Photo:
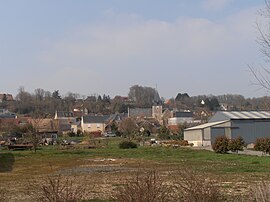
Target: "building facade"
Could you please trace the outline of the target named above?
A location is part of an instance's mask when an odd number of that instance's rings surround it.
[[[243,111],[239,112],[233,111],[230,112],[226,111],[221,112],[217,112],[209,121],[209,123],[186,129],[184,132],[184,139],[195,145],[193,146],[207,146],[213,144],[217,136],[225,136],[230,139],[233,139],[241,136],[247,144],[255,142],[257,138],[270,137],[270,113],[266,111]]]

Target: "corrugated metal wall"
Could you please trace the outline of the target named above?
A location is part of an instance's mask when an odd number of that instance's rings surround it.
[[[239,136],[243,137],[245,142],[248,143],[254,143],[256,139],[256,138],[269,137],[270,137],[270,121],[268,120],[232,120],[232,126],[238,128],[232,128],[232,138],[235,138]]]
[[[231,127],[231,122],[225,122],[227,123],[220,124],[211,128],[211,143],[213,144],[215,140],[218,136],[225,136],[229,138],[231,138],[231,130],[230,125]]]

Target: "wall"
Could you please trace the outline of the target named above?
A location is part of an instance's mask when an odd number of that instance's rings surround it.
[[[168,121],[168,125],[175,125],[182,124],[186,122],[187,123],[191,123],[195,120],[191,117],[172,117],[174,118],[169,118]]]
[[[232,127],[233,125],[232,132],[232,138],[235,138],[239,136],[243,137],[244,141],[249,144],[250,143],[254,143],[256,140],[256,138],[269,137],[270,137],[270,120],[232,120]]]
[[[202,140],[203,134],[203,130],[201,129],[197,129],[199,130],[194,130],[184,131],[184,140],[187,140],[189,144],[190,143],[193,143],[195,147],[196,146],[202,146],[203,144],[203,138]]]
[[[103,134],[105,131],[105,124],[103,123],[82,123],[82,131],[85,132],[90,132],[101,131]]]

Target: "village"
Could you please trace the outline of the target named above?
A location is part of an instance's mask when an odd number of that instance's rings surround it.
[[[87,112],[92,110],[84,106],[85,100],[74,100],[74,104],[69,111],[57,111],[52,115],[43,116],[35,113],[35,117],[15,114],[7,109],[0,109],[1,136],[1,147],[6,146],[13,149],[32,148],[33,144],[27,137],[27,133],[32,132],[27,130],[30,126],[33,128],[36,144],[46,145],[59,143],[58,137],[92,136],[94,138],[123,136],[122,137],[134,136],[153,137],[151,141],[162,140],[179,140],[180,146],[211,147],[218,136],[225,136],[230,139],[242,137],[244,142],[249,145],[250,148],[254,148],[255,141],[259,138],[266,138],[270,129],[270,112],[261,110],[243,111],[228,111],[225,104],[221,105],[217,104],[212,110],[204,106],[206,102],[202,99],[200,102],[200,108],[193,112],[187,108],[181,109],[167,107],[161,99],[157,90],[153,90],[151,107],[136,107],[135,101],[128,97],[122,97],[118,96],[115,98],[120,99],[129,104],[126,112],[117,112],[113,114],[102,114],[102,112],[92,113]],[[10,94],[0,94],[0,102],[3,103],[13,102],[13,96]],[[182,99],[188,99],[188,94],[179,94]],[[71,143],[75,144],[77,141],[68,141],[69,145]],[[92,99],[97,102],[92,95]],[[125,134],[129,132],[133,134]]]
[[[136,137],[144,137],[137,144],[144,144],[145,139],[152,143],[159,144],[167,144],[171,141],[174,146],[186,146],[207,148],[211,149],[217,137],[223,136],[232,139],[239,137],[243,138],[244,145],[253,150],[257,139],[268,137],[270,128],[270,112],[261,110],[241,111],[228,111],[225,104],[222,105],[216,104],[215,108],[205,107],[205,102],[202,98],[200,102],[200,107],[193,112],[185,107],[185,109],[169,108],[161,99],[157,90],[153,90],[151,107],[136,107],[135,101],[128,97],[115,96],[117,100],[121,99],[125,103],[129,103],[126,112],[117,112],[113,114],[102,114],[102,112],[92,113],[87,112],[92,110],[84,106],[85,101],[81,99],[77,100],[75,99],[70,111],[57,111],[52,115],[43,116],[35,113],[35,117],[19,115],[6,109],[0,109],[1,137],[1,147],[7,147],[11,149],[35,149],[40,145],[67,144],[77,144],[82,142],[82,140],[72,140],[72,137],[84,137],[88,136],[94,138],[122,137],[129,138],[129,140],[136,140]],[[6,103],[13,102],[13,96],[10,94],[0,94],[0,103]],[[182,96],[179,103],[183,99],[187,100],[189,96],[186,94],[179,94],[177,99]],[[97,102],[97,98],[92,97],[93,102]],[[62,142],[59,142],[60,138]]]
[[[143,161],[146,177],[156,167],[156,171],[161,173],[176,172],[180,164],[170,167],[165,163],[167,158],[172,158],[169,162],[181,161],[185,162],[192,160],[188,165],[196,168],[197,161],[205,161],[204,158],[215,158],[215,152],[225,156],[221,166],[214,165],[217,160],[211,160],[216,171],[207,167],[206,172],[211,178],[217,175],[229,166],[226,159],[229,152],[236,166],[252,166],[252,169],[264,169],[263,173],[268,171],[268,165],[269,151],[268,141],[270,128],[270,113],[266,110],[229,110],[229,106],[233,109],[241,106],[230,103],[219,104],[218,99],[225,96],[213,97],[202,96],[194,97],[189,97],[187,93],[177,95],[175,99],[165,102],[161,99],[157,90],[152,88],[150,98],[141,100],[130,97],[115,97],[127,106],[123,112],[108,113],[94,112],[89,106],[96,108],[93,104],[98,102],[97,98],[91,97],[92,106],[86,103],[89,98],[84,99],[74,99],[74,105],[70,105],[70,111],[61,111],[55,110],[55,114],[50,115],[41,109],[38,114],[32,106],[33,113],[27,114],[21,114],[8,111],[18,105],[17,112],[22,104],[22,100],[14,100],[11,94],[0,94],[0,105],[7,107],[0,109],[0,151],[2,155],[1,160],[0,176],[4,177],[17,173],[23,164],[27,171],[23,180],[28,182],[34,165],[46,170],[32,176],[40,183],[40,174],[61,173],[59,177],[53,178],[47,177],[41,184],[29,189],[35,192],[41,186],[47,186],[47,180],[69,180],[74,174],[78,178],[69,182],[75,184],[70,187],[63,187],[63,189],[73,189],[79,185],[91,190],[90,195],[83,194],[78,196],[93,201],[99,200],[110,201],[120,200],[117,195],[119,192],[114,190],[112,183],[119,183],[124,178],[141,167],[139,161]],[[236,188],[242,191],[234,192],[234,197],[247,197],[248,190],[244,188],[246,184],[239,185],[234,183],[234,174],[240,174],[245,178],[249,175],[239,171],[230,176],[230,190]],[[10,191],[2,195],[12,200],[35,201],[39,195],[25,194],[25,190],[15,186],[19,195],[10,196]],[[199,177],[199,173],[190,173],[186,170],[186,166],[181,164],[185,171],[180,171],[182,180],[192,182],[191,176]],[[81,178],[94,178],[98,175],[102,178],[95,180],[96,187],[93,191],[89,186],[94,183],[88,180],[78,184],[77,180]],[[193,99],[198,107],[191,108],[195,111],[188,110],[188,106]],[[246,162],[251,159],[253,163],[259,161],[262,167],[260,168]],[[20,155],[24,156],[31,164],[24,165]],[[239,162],[238,155],[246,156],[246,160]],[[46,103],[45,97],[41,97],[40,102]],[[106,175],[107,182],[99,181]],[[63,102],[64,98],[57,97],[58,101]],[[148,87],[142,87],[134,89],[151,89]],[[227,95],[227,97],[238,97],[238,95]],[[3,183],[11,183],[7,178]],[[112,179],[113,175],[117,175],[117,179]],[[196,155],[205,156],[197,159]],[[158,161],[162,166],[155,166]],[[251,104],[247,107],[258,107]],[[36,100],[36,94],[31,96]],[[213,105],[208,105],[214,99]],[[149,103],[142,103],[146,99]],[[53,170],[48,172],[48,167]],[[204,179],[201,183],[205,186]],[[138,107],[147,105],[150,107]],[[64,156],[59,159],[59,155]],[[131,156],[139,155],[135,158]],[[182,178],[187,174],[186,178]]]
[[[270,202],[270,28],[270,0],[208,0],[134,1],[112,0],[108,1],[86,0],[13,0],[0,2],[0,198],[1,202]]]

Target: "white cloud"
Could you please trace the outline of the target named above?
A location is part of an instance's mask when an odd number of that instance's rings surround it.
[[[228,6],[233,0],[204,0],[202,4],[203,8],[207,10],[221,10]]]
[[[206,19],[180,18],[173,22],[160,21],[156,20],[145,21],[138,18],[121,16],[122,21],[114,14],[110,13],[110,20],[97,24],[83,26],[67,33],[57,41],[53,41],[51,47],[38,56],[40,64],[50,69],[56,79],[61,77],[63,90],[72,89],[82,92],[120,94],[127,93],[130,86],[134,84],[149,85],[154,87],[157,83],[162,96],[172,96],[179,91],[186,91],[192,94],[206,93],[224,93],[233,91],[240,93],[248,82],[239,79],[238,75],[245,71],[246,65],[256,50],[250,49],[254,44],[253,26],[254,10],[250,10],[230,17],[222,22],[216,23]]]

